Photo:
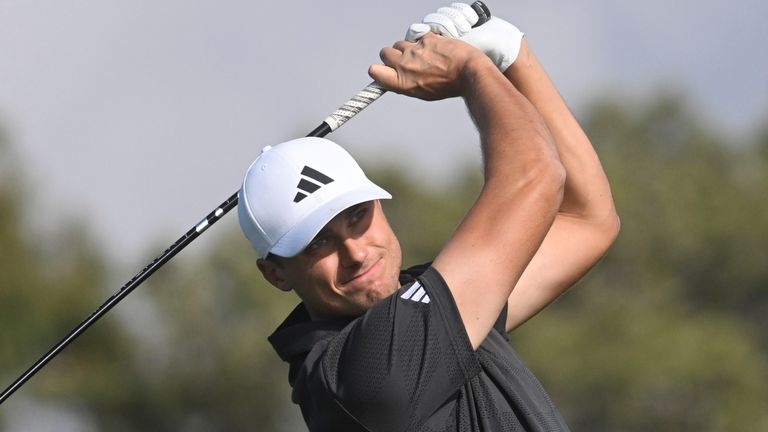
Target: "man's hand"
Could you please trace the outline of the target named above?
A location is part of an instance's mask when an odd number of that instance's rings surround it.
[[[468,87],[465,83],[471,69],[482,68],[484,64],[490,64],[488,58],[480,51],[465,42],[428,33],[419,38],[418,42],[398,41],[390,48],[383,48],[379,54],[383,64],[374,64],[369,69],[369,75],[389,90],[426,100],[436,100],[459,96],[463,96]]]
[[[524,34],[515,26],[501,19],[494,17],[478,27],[472,27],[478,20],[477,14],[469,5],[462,3],[454,3],[447,7],[441,7],[436,12],[426,15],[420,23],[411,25],[406,35],[406,40],[416,41],[429,32],[464,41],[477,48],[488,56],[501,72],[505,72],[514,62],[518,56]]]

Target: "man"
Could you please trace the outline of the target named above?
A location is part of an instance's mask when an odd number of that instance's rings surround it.
[[[411,26],[406,39],[380,51],[383,64],[372,65],[368,73],[389,90],[427,100],[463,97],[481,136],[485,183],[474,205],[431,264],[400,273],[401,257],[399,245],[378,202],[391,196],[369,180],[346,152],[328,140],[304,138],[266,149],[247,172],[240,195],[239,213],[242,228],[259,255],[258,266],[267,281],[283,291],[294,290],[303,301],[269,339],[281,357],[290,364],[289,383],[311,431],[560,431],[569,430],[544,390],[509,345],[505,335],[541,310],[588,271],[604,253],[618,234],[618,223],[609,186],[593,148],[515,27],[497,17],[472,30],[478,16],[466,5],[455,4],[425,17],[424,23]]]

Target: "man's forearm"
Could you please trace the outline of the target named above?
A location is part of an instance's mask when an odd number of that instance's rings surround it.
[[[451,290],[473,347],[478,347],[495,323],[512,290],[546,235],[557,213],[561,200],[564,171],[551,136],[542,118],[530,102],[498,70],[486,57],[480,56],[463,68],[461,91],[480,133],[484,156],[485,182],[479,197],[457,229],[436,258],[433,265],[444,278]]]
[[[504,74],[536,108],[543,118],[554,138],[557,149],[567,174],[563,201],[559,212],[594,222],[604,222],[615,218],[615,211],[608,181],[598,158],[588,138],[576,120],[524,39],[518,60]]]
[[[504,74],[533,105],[543,118],[552,134],[562,164],[566,172],[566,179],[562,201],[556,218],[541,246],[521,277],[509,298],[508,305],[507,330],[511,331],[548,305],[583,276],[598,261],[615,239],[619,228],[619,220],[615,210],[608,181],[593,146],[524,40],[520,53],[515,63]]]
[[[480,134],[484,160],[484,172],[486,182],[495,178],[507,180],[512,173],[525,172],[527,168],[536,164],[541,157],[557,161],[557,154],[552,136],[540,114],[532,104],[515,86],[505,82],[498,70],[482,56],[482,61],[475,61],[475,65],[465,68],[465,91],[462,95]]]

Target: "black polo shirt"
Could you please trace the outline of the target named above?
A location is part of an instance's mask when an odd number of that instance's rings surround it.
[[[473,350],[451,293],[439,273],[433,267],[405,271],[401,276],[402,287],[395,293],[379,302],[358,318],[318,322],[311,321],[303,303],[299,305],[269,338],[281,358],[290,364],[289,375],[293,402],[299,404],[310,431],[359,431],[382,432],[411,431],[569,431],[568,427],[539,382],[509,345],[505,330],[506,308],[499,317],[495,326],[477,350]]]

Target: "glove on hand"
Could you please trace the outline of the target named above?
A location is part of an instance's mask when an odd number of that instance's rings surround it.
[[[416,42],[429,31],[445,36],[459,39],[479,49],[491,59],[500,71],[504,72],[517,59],[524,34],[515,26],[501,19],[493,17],[483,24],[475,28],[471,28],[478,20],[478,15],[468,4],[460,3],[454,3],[447,7],[441,7],[435,13],[431,13],[425,16],[421,23],[412,24],[406,35],[406,40]]]

